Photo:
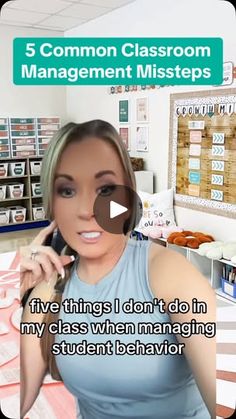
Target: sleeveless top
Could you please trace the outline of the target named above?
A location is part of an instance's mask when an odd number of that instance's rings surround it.
[[[184,419],[188,418],[203,419],[211,419],[184,355],[117,355],[83,355],[79,354],[55,355],[57,366],[66,387],[78,400],[81,417],[85,419],[119,419],[123,418],[156,419]],[[80,298],[85,302],[111,302],[113,308],[115,299],[119,299],[121,303],[127,301],[131,298],[136,302],[152,302],[155,297],[150,288],[148,278],[148,261],[149,241],[135,241],[130,239],[122,255],[112,271],[95,284],[89,284],[81,280],[76,273],[78,259],[74,264],[71,277],[67,283],[61,300],[72,299],[77,302]],[[168,335],[154,334],[93,334],[89,327],[88,334],[57,334],[54,343],[58,344],[63,341],[67,343],[79,344],[85,340],[89,343],[104,343],[110,340],[113,344],[117,340],[126,344],[133,343],[137,340],[145,344],[150,343],[161,344],[165,339],[170,343],[177,343],[176,337],[172,334]],[[122,310],[118,313],[113,312],[96,317],[91,313],[68,314],[61,308],[59,317],[63,322],[74,323],[101,323],[108,319],[113,322],[133,323],[136,327],[138,322],[170,322],[168,313],[161,314],[157,304],[153,313],[126,313]]]

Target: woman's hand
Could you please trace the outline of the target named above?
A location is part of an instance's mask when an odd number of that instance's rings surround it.
[[[21,258],[20,265],[20,293],[22,298],[27,290],[35,286],[40,282],[44,280],[49,281],[54,273],[58,272],[63,278],[65,274],[63,266],[73,261],[75,259],[70,256],[59,256],[52,247],[43,245],[47,237],[52,234],[56,227],[56,223],[54,220],[50,225],[43,229],[42,229],[29,246],[22,247],[20,251]]]

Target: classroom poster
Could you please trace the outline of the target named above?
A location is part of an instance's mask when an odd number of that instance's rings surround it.
[[[148,127],[146,126],[137,126],[136,129],[136,151],[140,151],[147,152],[148,150]]]
[[[128,123],[129,121],[129,101],[127,100],[120,100],[119,103],[119,122],[124,123]]]
[[[125,146],[128,151],[130,150],[130,146],[129,131],[130,131],[129,127],[120,127],[119,130],[119,135],[120,135],[122,140],[125,145]]]
[[[137,122],[141,123],[143,122],[147,122],[148,120],[148,99],[146,98],[138,98],[136,101],[136,118]]]

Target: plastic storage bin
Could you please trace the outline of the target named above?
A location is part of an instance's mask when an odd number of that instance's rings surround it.
[[[6,185],[0,185],[0,201],[5,199],[6,197]]]
[[[7,184],[7,194],[9,198],[19,198],[23,197],[24,189],[24,184],[20,183],[13,182],[15,183],[11,183]]]
[[[40,196],[42,192],[41,191],[41,187],[40,183],[33,183],[31,184],[32,188],[32,195],[35,196]]]
[[[43,206],[38,204],[34,204],[32,205],[33,215],[33,219],[36,220],[40,220],[45,219],[45,212]]]
[[[0,207],[0,225],[8,225],[10,220],[10,210],[7,208]]]
[[[234,298],[236,298],[236,285],[235,283],[231,283],[223,278],[221,278],[222,290],[225,293],[229,295]]]
[[[25,173],[25,162],[12,162],[10,163],[9,164],[9,175],[12,176],[23,176]]]
[[[8,174],[8,163],[0,163],[0,177],[6,177]]]
[[[20,223],[25,222],[26,216],[26,208],[25,208],[21,206],[11,206],[13,207],[9,207],[6,209],[10,210],[10,221],[13,223]]]
[[[31,161],[30,163],[31,175],[40,175],[42,162],[40,161]]]

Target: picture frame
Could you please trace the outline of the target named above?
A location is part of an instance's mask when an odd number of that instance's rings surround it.
[[[149,127],[146,125],[137,125],[136,128],[136,151],[144,152],[148,152],[149,150]]]
[[[129,100],[119,100],[119,123],[129,123]]]
[[[136,119],[137,123],[147,123],[149,119],[148,110],[148,99],[147,97],[143,97],[141,98],[137,98],[136,101]]]
[[[130,127],[128,126],[120,126],[119,129],[119,134],[122,139],[122,140],[125,145],[127,151],[130,151]]]

